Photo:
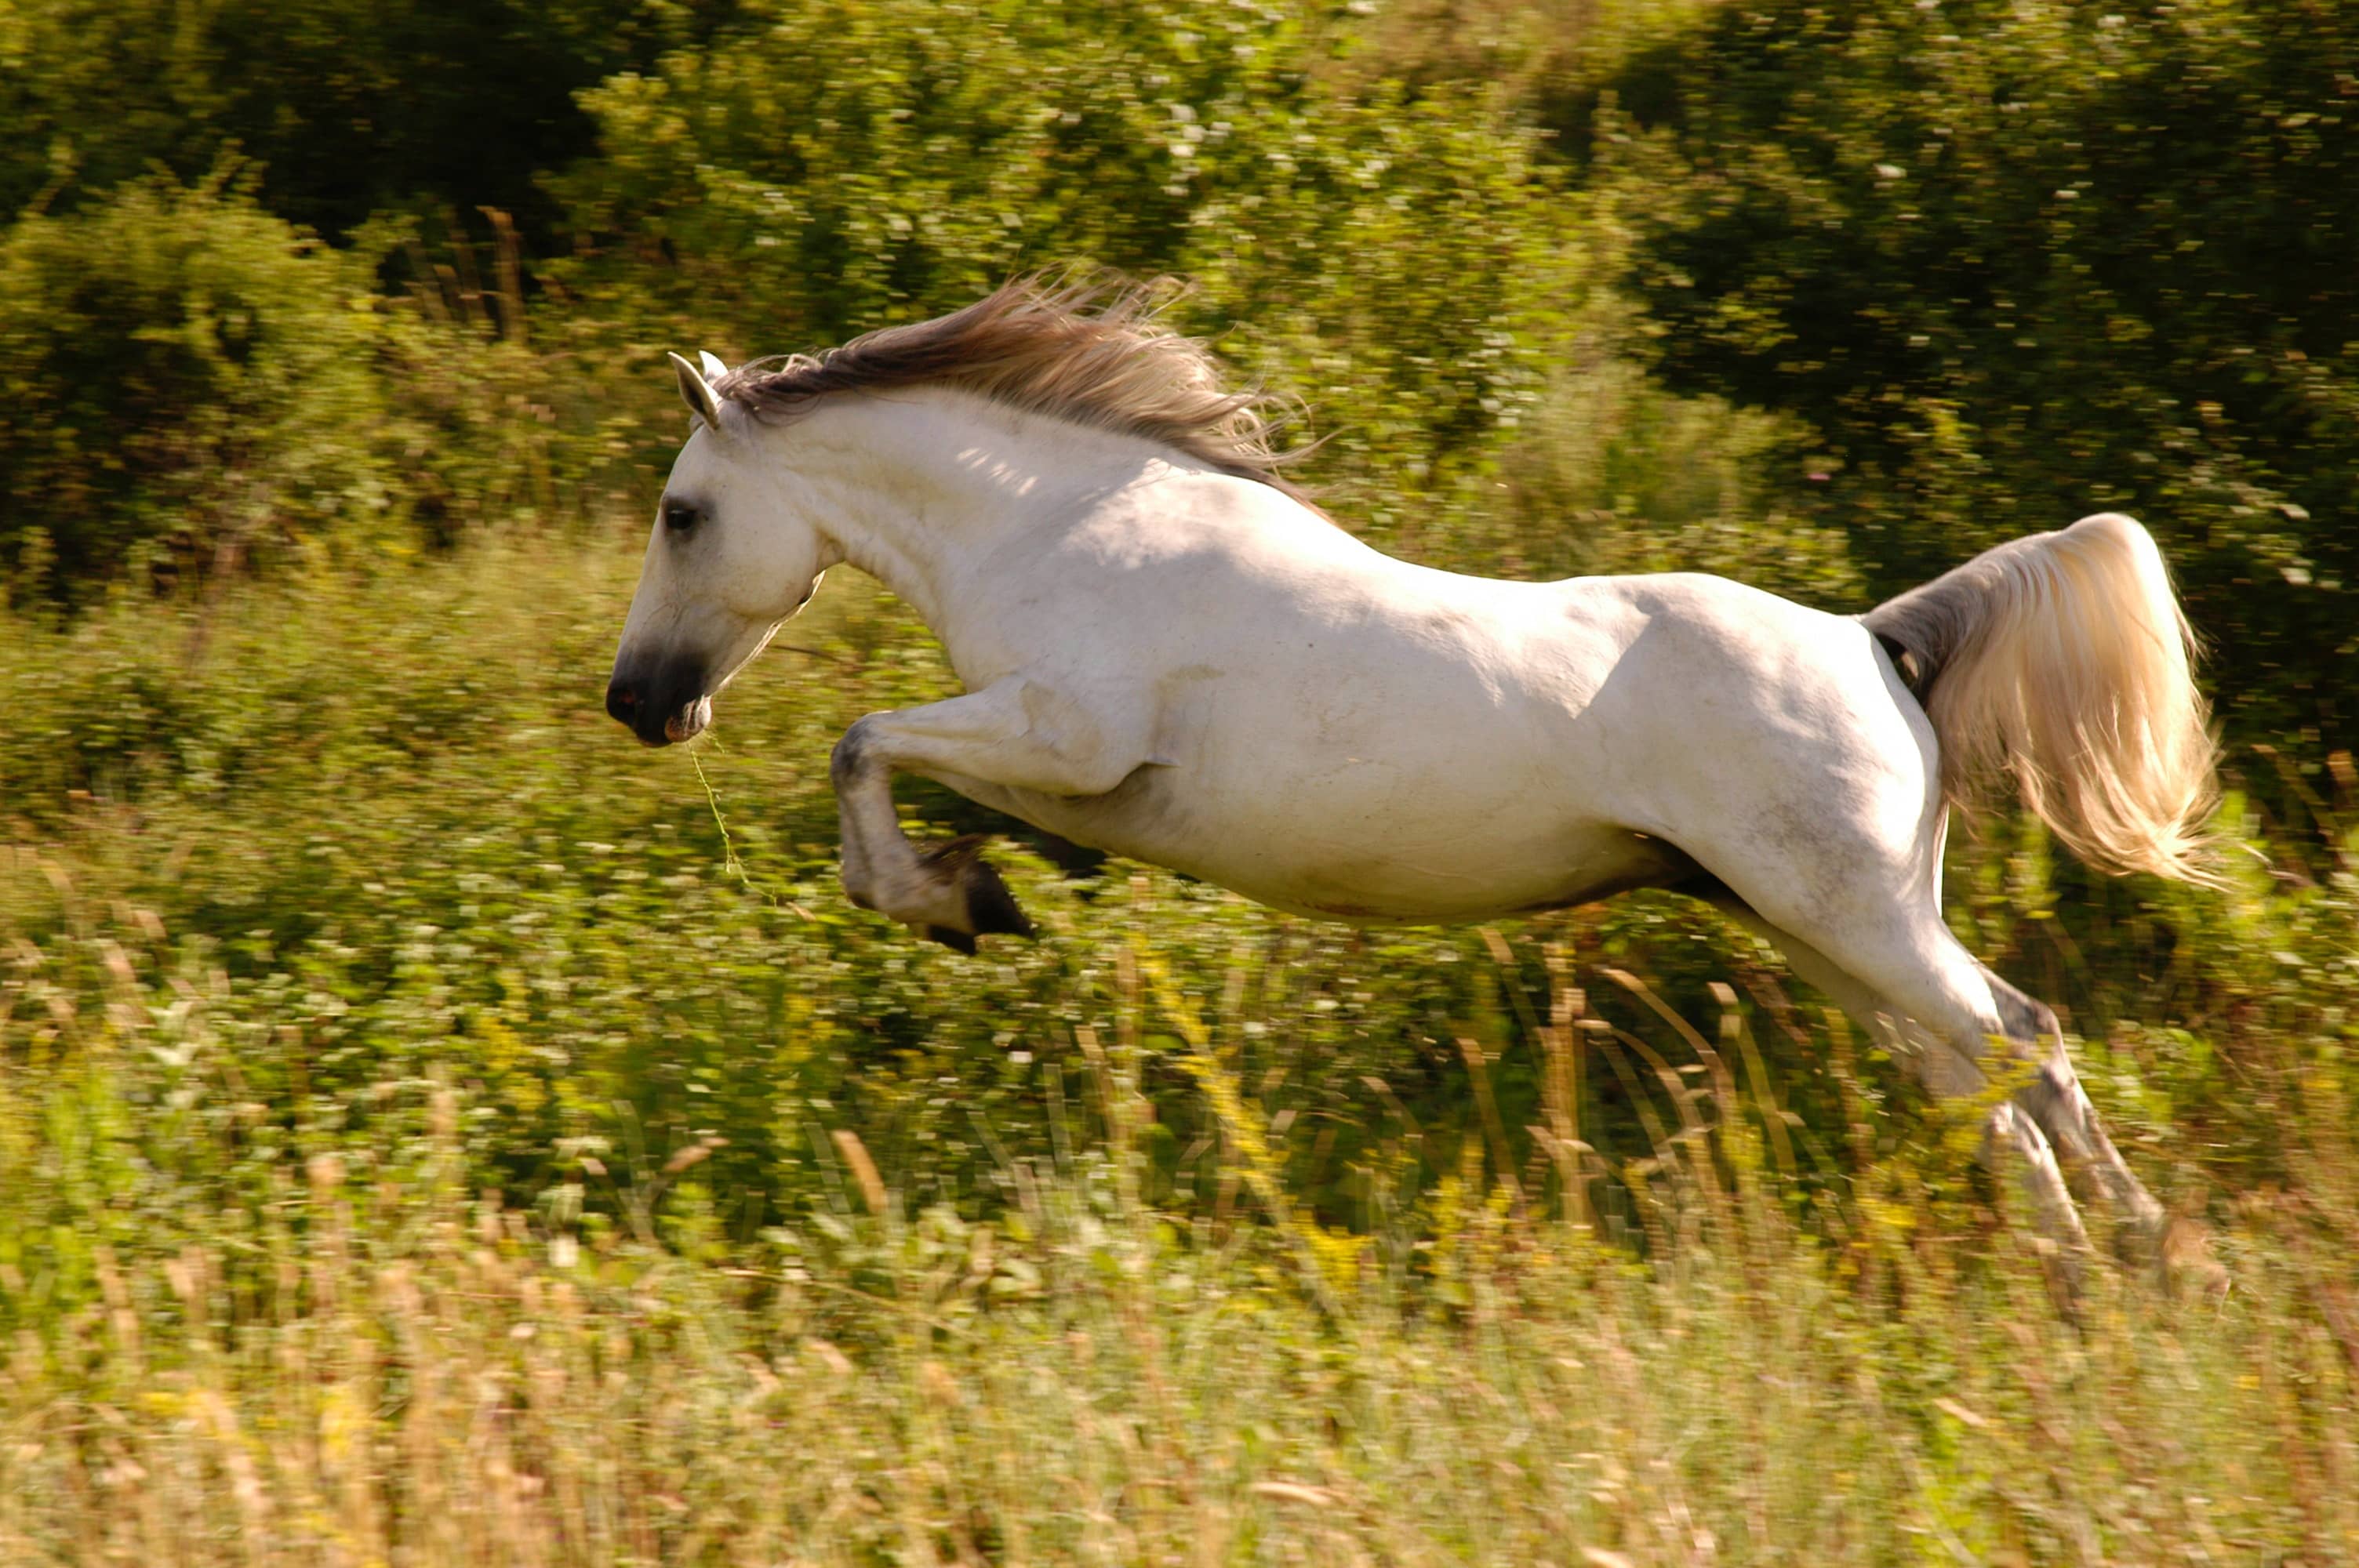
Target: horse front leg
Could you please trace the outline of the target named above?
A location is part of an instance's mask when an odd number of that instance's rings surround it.
[[[1033,927],[971,837],[920,849],[899,827],[891,791],[894,773],[909,773],[1058,795],[1084,796],[1105,793],[1147,760],[1143,746],[1122,741],[1133,726],[1110,721],[1104,714],[1036,678],[1014,676],[973,694],[914,708],[869,714],[850,726],[834,749],[832,770],[842,825],[843,885],[853,902],[908,925],[919,935],[971,954],[980,934],[1033,935]]]

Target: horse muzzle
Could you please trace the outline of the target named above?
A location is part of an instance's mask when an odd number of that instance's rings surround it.
[[[612,717],[629,727],[642,742],[654,747],[690,741],[707,728],[711,718],[711,698],[704,692],[701,666],[677,665],[643,674],[618,668],[607,687],[606,708]]]

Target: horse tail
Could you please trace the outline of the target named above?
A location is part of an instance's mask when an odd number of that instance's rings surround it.
[[[2009,541],[1864,616],[1918,694],[1938,738],[1945,797],[1968,811],[2000,775],[2011,773],[2024,802],[2081,860],[2113,874],[2137,871],[2217,884],[2205,823],[2217,798],[2216,752],[2205,704],[2190,674],[2196,645],[2152,536],[2125,514],[2091,515],[2063,530]]]

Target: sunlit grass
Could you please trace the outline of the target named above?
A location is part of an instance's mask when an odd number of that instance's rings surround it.
[[[2267,1205],[2246,1207],[2223,1238],[2235,1288],[2184,1300],[2103,1271],[2076,1328],[2053,1312],[2037,1258],[2012,1232],[1948,1233],[1952,1206],[1878,1196],[1827,1234],[1797,1228],[1747,1140],[1665,1149],[1652,1203],[1667,1241],[1650,1265],[1484,1184],[1475,1161],[1406,1227],[1377,1238],[1322,1232],[1310,1268],[1266,1214],[1180,1216],[1138,1204],[1139,1171],[1119,1141],[1135,1059],[1116,1046],[1072,1120],[1116,1133],[1004,1167],[1006,1204],[982,1221],[850,1179],[761,1263],[707,1262],[625,1232],[580,1249],[467,1185],[461,1095],[432,1091],[422,1147],[402,1179],[362,1184],[332,1154],[288,1172],[251,1227],[191,1219],[175,1244],[100,1255],[101,1300],[19,1332],[0,1410],[0,1551],[10,1562],[1498,1562],[2339,1560],[2359,1541],[2353,1341],[2334,1326],[2349,1266]],[[711,1218],[691,1204],[675,1221],[691,1238]]]

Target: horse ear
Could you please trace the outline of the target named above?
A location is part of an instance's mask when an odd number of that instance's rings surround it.
[[[718,397],[698,369],[674,351],[667,354],[675,371],[681,396],[691,413],[718,433],[720,427],[720,409]]]
[[[724,377],[730,373],[726,363],[710,351],[700,351],[699,357],[704,378],[709,382],[716,382]]]

